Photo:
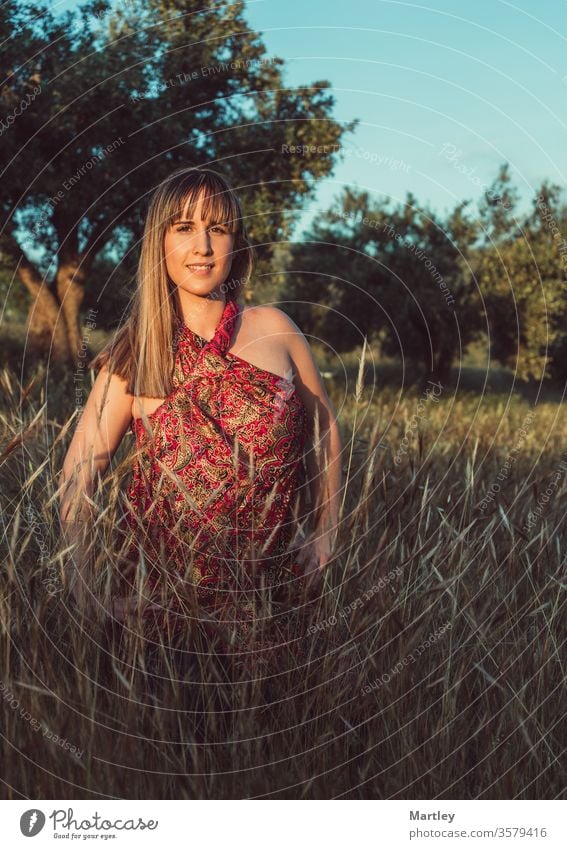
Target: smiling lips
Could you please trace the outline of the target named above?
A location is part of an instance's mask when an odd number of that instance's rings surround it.
[[[192,264],[185,266],[190,270],[195,273],[201,274],[205,274],[209,272],[213,267],[214,263],[204,264],[200,263],[198,264]]]

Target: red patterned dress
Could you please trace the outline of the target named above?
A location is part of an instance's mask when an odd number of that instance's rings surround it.
[[[259,654],[265,655],[282,642],[284,617],[272,617],[279,589],[286,586],[296,592],[300,585],[289,548],[304,506],[303,495],[305,488],[304,448],[310,431],[306,410],[292,382],[228,352],[235,322],[241,308],[234,300],[227,300],[214,337],[207,342],[181,323],[175,336],[174,392],[152,413],[131,423],[137,449],[127,493],[126,521],[134,540],[128,555],[134,568],[124,574],[131,586],[140,579],[141,552],[146,573],[145,595],[163,606],[163,616],[152,613],[147,639],[159,639],[158,631],[187,630],[197,608],[218,640],[221,653],[235,654],[238,662],[258,671]]]

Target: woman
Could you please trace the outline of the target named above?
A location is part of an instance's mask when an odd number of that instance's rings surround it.
[[[321,574],[329,562],[337,522],[341,472],[341,443],[335,415],[305,337],[287,314],[272,306],[243,307],[237,298],[253,272],[253,250],[248,240],[239,201],[222,176],[210,169],[193,168],[177,171],[159,185],[151,197],[142,242],[135,299],[129,319],[89,366],[99,371],[67,453],[62,469],[61,518],[64,530],[79,551],[79,535],[91,519],[88,499],[97,473],[103,473],[129,427],[137,447],[121,530],[130,541],[126,557],[132,568],[122,570],[123,586],[111,609],[114,619],[123,620],[138,606],[141,554],[147,576],[143,589],[147,638],[185,629],[195,610],[206,611],[210,631],[227,651],[253,645],[244,658],[276,643],[266,632],[257,638],[255,624],[272,620],[259,611],[257,597],[286,586],[296,591],[301,583],[320,589]],[[305,506],[302,497],[307,482],[311,491],[310,532],[296,550],[289,547]],[[79,605],[93,613],[87,578],[76,576],[74,591]]]

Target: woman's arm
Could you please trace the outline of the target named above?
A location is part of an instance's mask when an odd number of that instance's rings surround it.
[[[92,565],[89,553],[89,542],[92,519],[92,505],[90,501],[97,477],[106,470],[130,423],[133,397],[126,392],[126,381],[114,374],[110,374],[107,368],[103,367],[98,374],[81,415],[66,455],[59,478],[59,511],[62,534],[66,545],[70,546],[70,559],[67,564],[68,578],[71,590],[81,612],[91,616],[97,612],[90,589],[92,585]]]
[[[319,439],[315,436],[307,443],[306,461],[313,511],[311,525],[314,532],[329,533],[333,539],[338,527],[340,500],[342,485],[341,457],[342,447],[339,429],[333,409],[326,408],[324,413],[319,412]],[[318,404],[315,409],[320,409]]]
[[[278,311],[282,317],[279,321],[287,328],[284,332],[289,356],[295,373],[294,380],[297,392],[304,404],[309,419],[312,436],[306,447],[306,460],[312,504],[311,529],[302,557],[297,559],[305,563],[310,560],[312,566],[324,567],[330,558],[338,527],[340,500],[342,485],[342,445],[339,427],[333,406],[328,396],[309,344],[297,325],[283,312]]]

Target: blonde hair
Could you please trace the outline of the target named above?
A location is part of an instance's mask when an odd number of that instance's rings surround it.
[[[187,207],[190,218],[200,192],[204,191],[202,211],[203,218],[211,216],[235,235],[230,273],[221,287],[227,298],[236,300],[249,281],[255,257],[253,248],[248,238],[239,200],[223,176],[210,168],[191,167],[177,170],[160,183],[151,196],[145,223],[137,272],[136,290],[128,318],[107,344],[88,364],[89,368],[98,369],[104,366],[127,381],[127,390],[130,394],[159,398],[169,396],[173,390],[172,377],[174,362],[173,340],[176,329],[182,319],[177,287],[167,275],[164,241],[167,228],[175,221],[182,218]]]

